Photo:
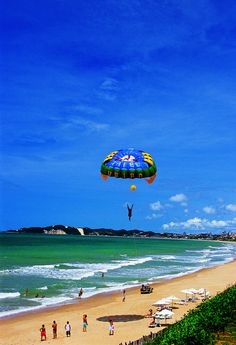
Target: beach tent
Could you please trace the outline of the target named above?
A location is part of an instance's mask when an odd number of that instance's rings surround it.
[[[154,306],[167,305],[171,303],[170,300],[169,300],[165,298],[164,298],[160,300],[159,300],[152,304]]]

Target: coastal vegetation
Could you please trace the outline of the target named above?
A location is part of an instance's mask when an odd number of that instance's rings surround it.
[[[215,297],[200,304],[196,309],[192,310],[180,321],[175,323],[155,337],[155,339],[147,343],[149,345],[185,345],[210,345],[217,344],[217,342],[225,333],[226,329],[235,329],[236,317],[236,284],[217,295]]]

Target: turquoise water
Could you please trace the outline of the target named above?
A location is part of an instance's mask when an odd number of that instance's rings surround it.
[[[184,240],[128,238],[114,237],[92,237],[82,236],[36,235],[0,234],[1,251],[0,266],[0,298],[1,302],[0,317],[5,317],[19,312],[41,308],[57,304],[72,302],[78,295],[78,291],[82,287],[84,291],[83,297],[87,297],[98,293],[119,290],[147,282],[159,281],[186,274],[203,268],[221,264],[231,261],[236,257],[236,245],[232,243]],[[23,296],[27,287],[29,292],[27,297]]]

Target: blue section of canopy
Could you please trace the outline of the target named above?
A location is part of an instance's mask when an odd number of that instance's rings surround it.
[[[144,161],[144,157],[142,151],[138,150],[131,149],[128,149],[124,150],[119,150],[109,161],[104,163],[107,166],[114,169],[127,170],[131,170],[144,169],[149,167],[148,163]]]

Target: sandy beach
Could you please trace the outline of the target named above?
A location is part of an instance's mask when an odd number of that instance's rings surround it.
[[[236,261],[234,261],[223,265],[206,269],[187,275],[159,283],[152,284],[153,293],[144,295],[140,293],[139,287],[126,290],[126,297],[125,302],[122,302],[122,291],[110,294],[97,295],[87,299],[81,299],[72,304],[66,305],[31,313],[23,314],[13,317],[7,319],[1,320],[1,345],[33,345],[41,343],[39,330],[42,324],[45,324],[47,335],[47,340],[43,343],[63,345],[65,344],[78,345],[116,345],[137,339],[150,333],[150,331],[156,332],[164,327],[151,329],[148,326],[151,319],[147,318],[142,318],[148,311],[151,307],[155,310],[152,305],[155,301],[170,295],[174,295],[182,299],[186,296],[180,290],[190,288],[206,288],[212,296],[235,283]],[[196,307],[201,301],[191,302],[186,305],[180,305],[173,310],[175,314],[171,322],[177,321],[189,310]],[[115,334],[110,337],[108,331],[109,325],[107,320],[113,316],[120,316],[118,321],[114,322],[115,330]],[[52,323],[55,319],[58,325],[58,335],[57,339],[52,339]],[[87,332],[82,332],[82,318],[83,314],[88,314],[88,325]],[[64,326],[68,320],[70,322],[72,329],[70,338],[66,338]],[[102,321],[97,319],[102,317]]]

